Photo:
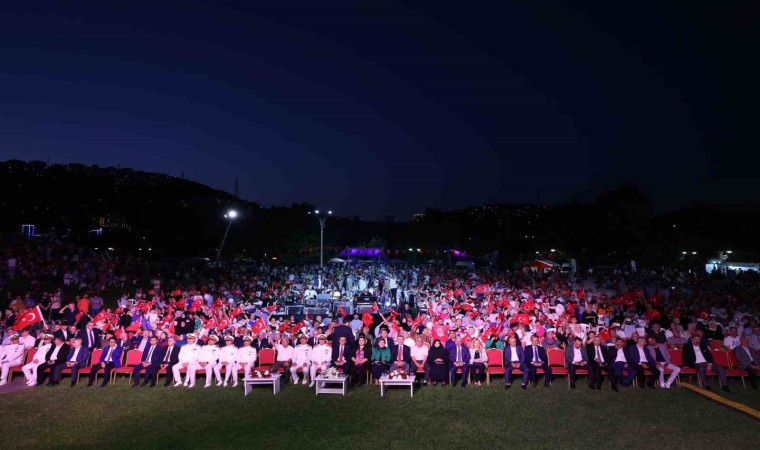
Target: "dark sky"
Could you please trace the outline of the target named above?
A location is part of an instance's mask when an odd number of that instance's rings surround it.
[[[267,205],[307,201],[342,214],[375,217],[394,214],[405,217],[428,206],[447,209],[496,202],[533,202],[540,187],[542,203],[554,204],[574,197],[586,200],[624,180],[638,183],[652,196],[659,211],[677,208],[698,199],[723,203],[758,199],[760,68],[760,2],[423,2],[189,2],[10,2],[0,11],[0,159],[44,160],[129,167],[179,175],[231,192],[238,176],[242,197]]]

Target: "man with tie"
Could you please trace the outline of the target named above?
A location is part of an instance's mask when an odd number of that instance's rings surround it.
[[[86,366],[86,364],[89,354],[86,348],[83,348],[83,340],[78,338],[73,340],[73,347],[69,349],[69,351],[64,363],[54,366],[52,370],[49,385],[52,386],[60,383],[61,374],[64,369],[71,369],[71,387],[75,387],[79,369]]]
[[[544,372],[544,387],[550,387],[550,385],[552,374],[551,369],[548,363],[548,359],[544,348],[540,345],[538,336],[534,335],[531,338],[531,345],[527,346],[523,351],[524,357],[524,364],[527,368],[529,378],[533,385],[533,387],[537,387],[537,370],[541,368]]]
[[[746,371],[751,385],[754,390],[758,389],[757,380],[757,375],[760,364],[758,356],[750,346],[750,340],[748,336],[742,336],[740,339],[740,345],[734,348],[733,350],[738,362],[738,369]]]
[[[100,331],[94,327],[95,323],[91,321],[87,323],[84,329],[79,331],[76,338],[82,339],[83,345],[90,352],[95,349],[100,348]]]
[[[411,351],[409,347],[404,344],[404,337],[399,334],[396,338],[396,345],[391,348],[392,362],[391,360],[390,371],[398,370],[402,370],[406,373],[409,373],[409,369],[411,358]]]
[[[347,343],[348,341],[345,336],[342,336],[337,340],[337,344],[333,346],[332,359],[332,366],[342,369],[344,374],[350,374],[351,356],[352,358],[351,349]]]
[[[699,379],[704,389],[711,390],[707,376],[707,371],[712,370],[717,373],[724,391],[731,392],[728,386],[725,372],[723,367],[713,364],[713,359],[710,351],[701,347],[701,340],[700,336],[696,335],[692,337],[691,342],[684,345],[683,350],[683,362],[686,367],[696,368]]]
[[[114,337],[110,337],[108,343],[108,347],[102,351],[100,358],[96,366],[93,361],[90,371],[87,387],[92,387],[98,370],[103,370],[103,379],[101,387],[106,387],[110,379],[111,371],[115,368],[121,367],[121,359],[123,347],[119,345]]]
[[[45,356],[45,362],[37,367],[37,375],[36,386],[42,386],[46,377],[46,370],[50,370],[52,376],[52,369],[57,365],[65,363],[69,350],[69,346],[60,336],[56,336],[54,340],[54,345],[50,348]]]
[[[162,349],[158,344],[158,337],[152,336],[149,341],[149,345],[144,349],[141,358],[141,362],[134,367],[132,374],[132,387],[136,387],[141,384],[139,380],[141,372],[145,372],[142,384],[142,387],[145,387],[150,379],[151,383],[151,387],[154,387],[156,380],[153,376],[158,370],[159,363],[162,359]]]
[[[173,380],[173,366],[178,363],[179,348],[176,344],[175,337],[171,335],[167,340],[167,345],[164,351],[163,356],[159,365],[159,370],[164,370],[166,374],[166,378],[164,387],[170,386]]]
[[[454,341],[454,346],[449,351],[449,357],[451,362],[450,371],[450,379],[454,388],[457,384],[456,375],[457,370],[461,368],[462,378],[462,383],[461,387],[465,388],[467,384],[468,374],[468,369],[471,356],[468,347],[462,345],[462,341],[461,337],[456,337]]]
[[[594,389],[601,390],[602,380],[601,370],[608,368],[607,352],[607,348],[601,345],[601,340],[599,336],[595,336],[592,341],[586,347],[588,358],[589,384],[589,388]]]
[[[582,340],[579,338],[574,338],[571,345],[566,348],[565,355],[565,360],[569,375],[570,386],[572,389],[576,389],[575,380],[576,380],[575,376],[578,369],[586,369],[588,364],[588,354],[582,347]]]
[[[639,337],[634,345],[631,345],[628,350],[629,354],[629,359],[631,366],[635,367],[637,371],[637,376],[639,387],[643,389],[645,386],[645,370],[649,370],[654,374],[650,382],[646,383],[650,388],[654,388],[655,381],[655,377],[659,377],[659,371],[650,353],[646,351],[646,339],[643,337]]]
[[[509,389],[511,386],[513,370],[522,370],[522,382],[521,387],[523,390],[527,389],[528,377],[528,369],[524,363],[525,361],[525,354],[522,347],[518,343],[516,336],[513,335],[508,337],[508,344],[504,349],[505,381],[505,389]]]

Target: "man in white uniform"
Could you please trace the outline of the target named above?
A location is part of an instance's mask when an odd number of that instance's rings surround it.
[[[215,372],[217,380],[217,386],[222,385],[226,387],[231,373],[235,370],[237,354],[238,354],[238,349],[234,345],[234,338],[228,334],[224,339],[226,345],[221,350],[219,354],[219,363],[215,368]],[[225,368],[225,376],[222,384],[221,369]]]
[[[310,378],[311,382],[309,387],[314,387],[317,369],[323,372],[327,370],[331,362],[332,354],[332,348],[327,344],[327,340],[325,334],[320,334],[317,338],[318,345],[315,346],[310,353],[311,360],[310,373]]]
[[[52,346],[53,335],[49,334],[45,334],[42,339],[31,362],[23,366],[22,370],[26,378],[28,386],[35,386],[37,378],[37,368],[45,362],[45,356]]]
[[[225,380],[225,386],[230,377],[233,377],[233,387],[238,386],[238,373],[239,369],[244,368],[244,378],[249,376],[256,361],[257,357],[257,349],[251,345],[252,339],[249,335],[243,338],[243,346],[237,352],[235,365],[233,367],[232,372],[227,372]]]
[[[218,360],[221,350],[218,346],[218,337],[213,334],[209,336],[207,345],[202,346],[198,354],[198,358],[197,369],[205,370],[206,376],[205,388],[212,386],[212,378],[215,367],[217,366]],[[217,382],[221,384],[221,377],[219,373],[217,376]]]
[[[195,374],[197,367],[198,354],[200,350],[200,346],[196,342],[196,335],[191,333],[186,336],[187,343],[181,347],[178,357],[178,363],[174,365],[172,369],[175,382],[174,387],[183,386],[191,388],[195,386]],[[182,368],[186,369],[186,376],[185,381],[183,384],[180,371]]]
[[[11,343],[4,346],[4,354],[0,362],[1,373],[0,378],[0,386],[5,385],[7,382],[8,375],[11,368],[22,364],[25,352],[24,345],[19,343],[19,335],[15,334],[10,337]]]
[[[308,338],[305,334],[300,334],[299,337],[300,344],[295,347],[293,351],[293,357],[292,364],[290,368],[293,383],[297,385],[298,379],[297,371],[300,369],[303,373],[303,379],[302,384],[307,384],[309,372],[309,368],[311,364],[311,355],[312,347],[307,344]]]

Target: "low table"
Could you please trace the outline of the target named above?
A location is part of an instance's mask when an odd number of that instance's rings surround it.
[[[349,377],[345,375],[332,378],[325,377],[321,375],[315,378],[316,390],[316,395],[323,394],[339,394],[346,395],[348,388],[348,383]],[[333,387],[325,387],[329,384],[340,384],[341,388]]]
[[[379,380],[381,397],[385,396],[384,395],[385,389],[388,386],[402,386],[410,388],[410,397],[413,397],[415,377],[409,376],[405,379],[400,378],[396,379],[392,379],[387,376],[389,375],[383,375]]]
[[[273,394],[276,395],[280,390],[280,382],[281,374],[275,374],[268,377],[264,377],[260,378],[256,377],[250,378],[246,378],[243,380],[244,388],[244,395],[247,396],[251,392],[254,385],[262,385],[271,384],[273,387]]]

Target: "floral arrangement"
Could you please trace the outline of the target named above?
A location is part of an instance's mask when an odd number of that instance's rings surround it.
[[[401,370],[395,370],[391,372],[388,375],[390,379],[407,379],[407,375],[405,371]]]
[[[254,377],[259,378],[267,378],[271,376],[271,374],[269,370],[260,371],[258,370],[254,370],[253,373]]]
[[[336,378],[340,376],[340,374],[337,369],[338,368],[332,367],[331,367],[322,373],[323,377],[328,378]]]

